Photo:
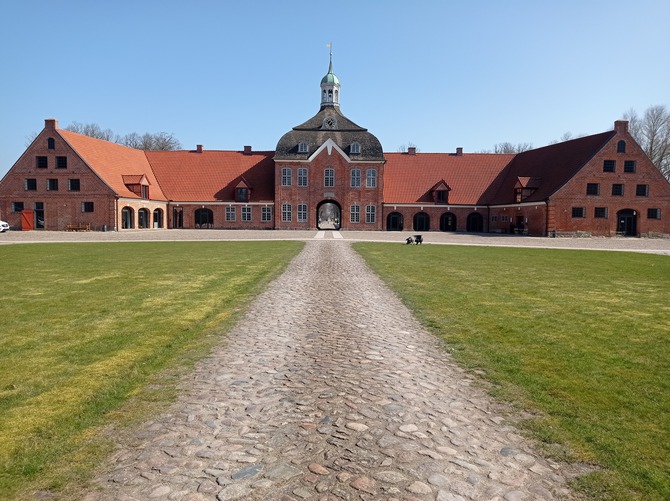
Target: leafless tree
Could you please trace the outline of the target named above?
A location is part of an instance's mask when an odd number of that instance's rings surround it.
[[[94,123],[88,124],[82,124],[78,122],[74,122],[66,127],[65,130],[112,142],[114,142],[137,149],[144,150],[174,150],[181,149],[181,144],[179,140],[175,138],[173,134],[162,132],[154,134],[148,133],[141,135],[135,132],[120,136],[116,135],[109,129],[103,129],[98,125]]]
[[[523,143],[513,144],[509,142],[502,142],[504,143],[499,143],[494,146],[494,153],[501,154],[511,154],[520,153],[524,151],[527,151],[533,148],[532,143]]]
[[[419,152],[420,151],[418,147],[413,143],[411,142],[406,143],[408,144],[403,144],[398,147],[397,150],[398,153],[407,153],[409,148],[415,148],[415,152]]]
[[[624,119],[629,121],[629,130],[631,134],[649,157],[654,164],[666,178],[670,180],[670,110],[664,105],[657,105],[648,107],[641,118],[634,109],[630,109],[628,112],[624,113]]]
[[[66,130],[91,137],[113,142],[117,139],[115,135],[110,129],[102,129],[98,124],[92,123],[84,124],[74,121],[64,129]]]

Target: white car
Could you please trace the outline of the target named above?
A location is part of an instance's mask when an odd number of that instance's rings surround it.
[[[8,223],[0,220],[0,233],[4,232],[10,229],[10,227]]]

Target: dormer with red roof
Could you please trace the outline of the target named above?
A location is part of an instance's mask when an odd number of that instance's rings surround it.
[[[442,179],[431,188],[431,192],[433,199],[434,203],[439,204],[448,204],[448,195],[451,189],[447,183]]]

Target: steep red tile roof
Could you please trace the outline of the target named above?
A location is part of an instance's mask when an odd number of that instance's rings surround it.
[[[133,198],[142,198],[129,189],[124,182],[124,176],[133,175],[131,176],[145,175],[151,186],[151,199],[158,200],[166,200],[146,157],[145,152],[114,143],[71,132],[66,130],[58,129],[58,132],[63,138],[101,179],[120,197]]]
[[[539,178],[540,182],[536,190],[522,201],[527,202],[543,201],[552,195],[574,176],[616,133],[615,130],[584,137],[540,148],[519,153],[509,165],[501,179],[495,194],[490,203],[495,204],[505,204],[514,202],[514,188],[519,179],[524,177]]]
[[[243,178],[251,188],[250,202],[265,201],[274,201],[274,152],[254,152],[250,154],[234,151],[223,151],[205,150],[200,153],[196,151],[147,151],[146,156],[160,181],[163,191],[169,200],[185,202],[190,201],[231,201],[235,199],[234,189]]]
[[[487,204],[491,187],[506,166],[514,158],[514,154],[465,154],[461,155],[442,153],[418,153],[414,155],[403,153],[385,153],[387,161],[384,168],[384,203],[432,203],[431,189],[440,181],[444,181],[451,189],[448,198],[449,204],[460,205]]]

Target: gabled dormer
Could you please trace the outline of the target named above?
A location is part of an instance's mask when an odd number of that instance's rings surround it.
[[[534,192],[540,187],[541,183],[541,177],[518,177],[514,189],[515,203],[520,203]]]
[[[127,188],[138,196],[144,199],[149,199],[150,197],[149,189],[150,183],[145,174],[140,174],[138,175],[122,175],[123,181]]]
[[[431,188],[430,192],[434,203],[439,204],[448,204],[448,195],[451,189],[446,182],[442,179]]]
[[[238,183],[235,187],[235,202],[241,202],[246,203],[250,201],[250,199],[252,188],[248,182],[242,177]]]

